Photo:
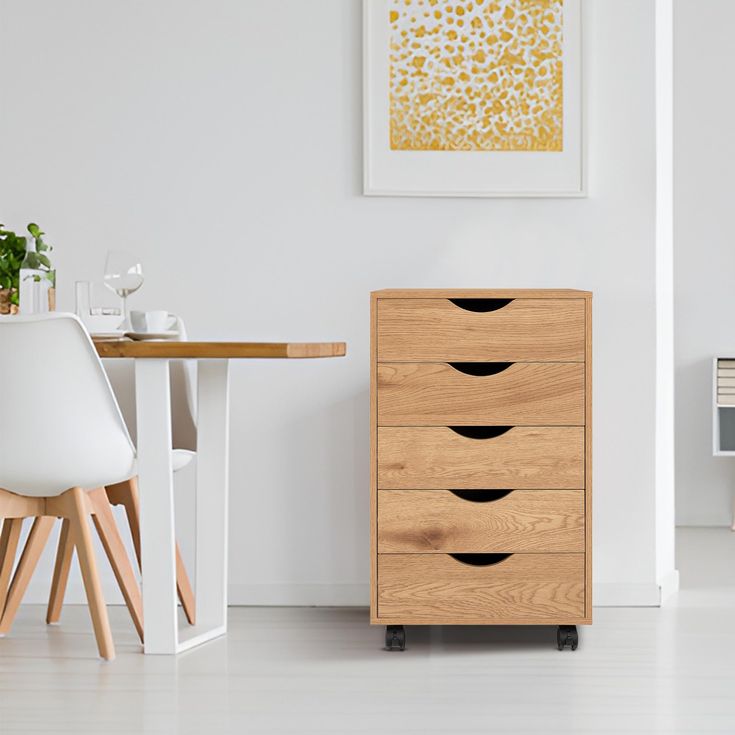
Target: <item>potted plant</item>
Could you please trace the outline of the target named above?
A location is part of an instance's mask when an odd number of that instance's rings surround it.
[[[55,274],[47,253],[53,248],[43,241],[43,233],[35,223],[30,223],[27,227],[29,234],[25,236],[19,235],[0,224],[0,314],[13,314],[18,313],[20,302],[20,271],[25,261],[25,267],[32,266],[34,271],[41,274],[52,282],[49,291],[49,309],[53,310],[55,306]],[[35,240],[35,251],[27,248],[29,236]]]

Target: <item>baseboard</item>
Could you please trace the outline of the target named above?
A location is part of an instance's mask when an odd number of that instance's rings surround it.
[[[47,605],[49,596],[50,580],[42,575],[36,575],[31,581],[23,600],[23,604]],[[87,600],[82,582],[75,579],[70,579],[64,597],[64,604],[86,604]],[[104,598],[108,605],[123,605],[124,601],[115,580],[103,578],[102,583]]]
[[[298,606],[349,607],[353,606],[366,607],[370,604],[370,592],[368,584],[231,584],[228,589],[230,606]]]
[[[660,605],[663,606],[678,592],[679,588],[680,579],[678,570],[674,569],[668,573],[659,581],[660,597]]]
[[[283,583],[279,584],[233,584],[229,586],[229,605],[234,606],[279,606],[364,607],[369,606],[369,584],[293,584]],[[678,572],[674,571],[665,577],[660,585],[640,583],[595,583],[593,589],[593,603],[595,607],[658,607],[674,594],[678,587]],[[46,604],[48,599],[48,586],[31,583],[24,602],[31,604]],[[69,604],[85,604],[86,600],[82,584],[71,580],[64,600]],[[104,585],[104,595],[109,604],[122,604],[120,593],[114,586],[114,580]]]
[[[593,583],[593,607],[658,607],[661,603],[661,593],[659,585],[652,583]]]

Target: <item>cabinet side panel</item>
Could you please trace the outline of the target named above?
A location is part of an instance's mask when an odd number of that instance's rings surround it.
[[[585,387],[585,518],[586,539],[585,580],[585,615],[591,622],[592,614],[592,295],[586,297],[586,321],[585,370],[586,374]]]
[[[370,558],[370,606],[371,622],[376,623],[378,616],[377,592],[378,588],[377,552],[378,548],[377,537],[377,397],[377,320],[378,298],[374,292],[371,296],[370,321],[371,319],[370,334],[371,345],[370,354]]]

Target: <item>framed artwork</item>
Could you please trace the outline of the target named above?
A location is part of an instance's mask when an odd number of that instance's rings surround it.
[[[581,71],[581,0],[364,0],[364,193],[368,195],[521,197],[536,196],[585,196]]]

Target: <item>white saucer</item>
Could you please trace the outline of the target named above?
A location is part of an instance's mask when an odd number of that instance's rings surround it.
[[[130,338],[130,339],[142,341],[149,340],[156,340],[177,339],[180,333],[176,330],[166,330],[168,331],[156,332],[139,332],[129,331],[125,333],[125,336]]]

